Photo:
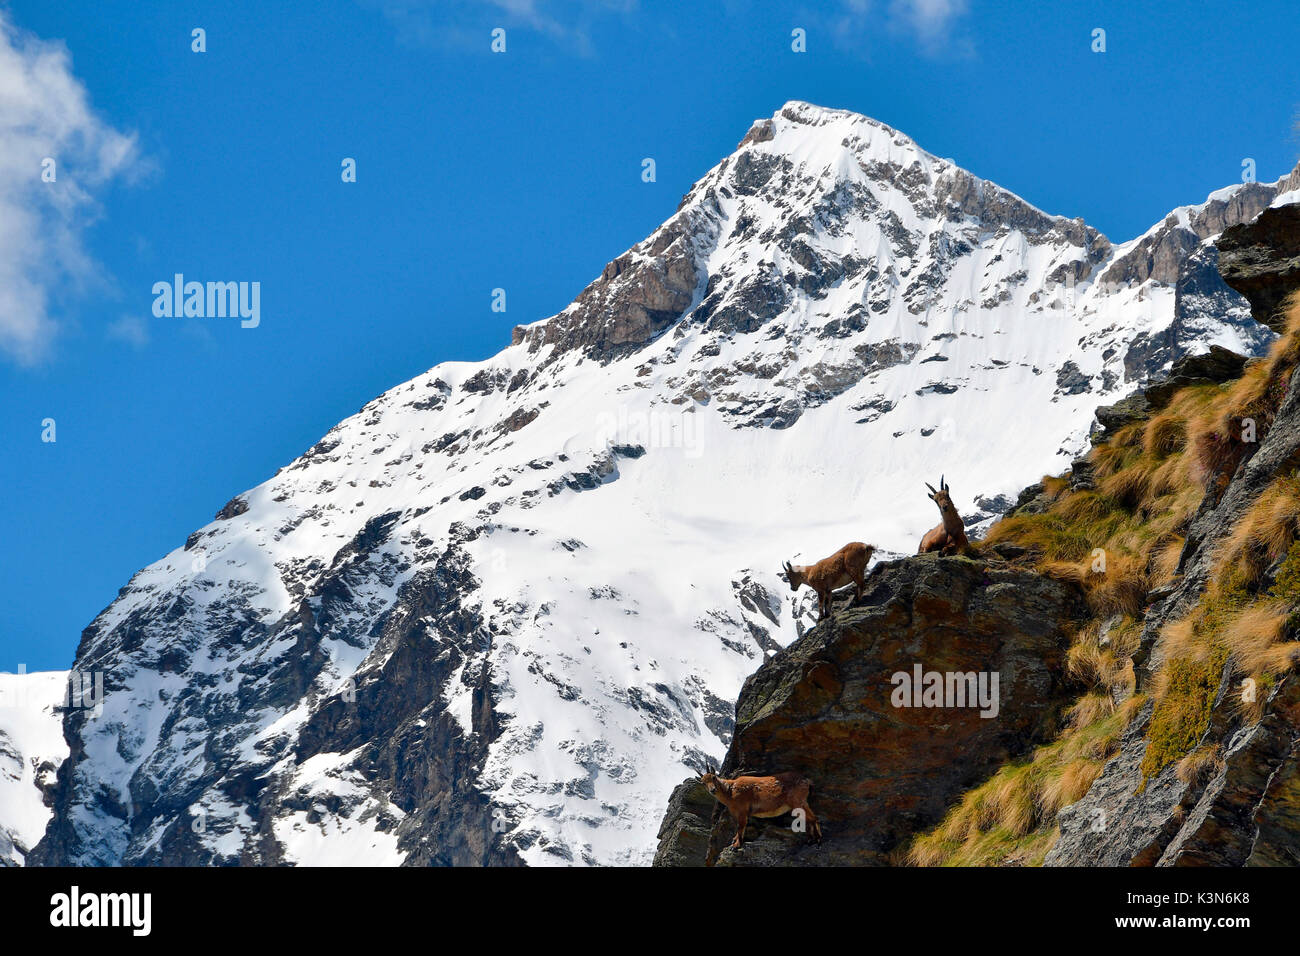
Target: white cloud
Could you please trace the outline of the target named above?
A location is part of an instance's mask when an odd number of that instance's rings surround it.
[[[85,88],[73,74],[70,53],[62,43],[44,41],[14,25],[5,11],[0,10],[0,350],[22,363],[34,363],[46,355],[59,327],[55,314],[60,303],[99,280],[97,266],[84,250],[83,233],[99,212],[94,193],[112,179],[132,175],[140,168],[135,138],[116,131],[93,113]],[[43,162],[52,158],[55,182],[42,181]]]
[[[873,43],[880,42],[882,29],[896,36],[905,35],[913,37],[923,52],[931,55],[948,54],[970,55],[973,51],[970,40],[960,35],[959,22],[969,10],[969,0],[840,0],[836,13],[830,19],[833,36],[840,45],[847,48],[866,49]]]
[[[543,35],[555,44],[584,55],[591,52],[590,30],[597,19],[610,15],[630,15],[638,9],[638,0],[362,0],[379,8],[396,29],[400,40],[408,44],[463,49],[487,49],[490,29],[499,26],[509,29],[519,29]]]
[[[107,326],[106,333],[109,338],[125,342],[138,349],[145,347],[150,342],[150,337],[148,327],[144,321],[137,316],[125,315]]]
[[[967,0],[891,0],[890,15],[896,22],[908,27],[924,42],[939,42],[947,37],[954,21],[966,13],[968,8]]]

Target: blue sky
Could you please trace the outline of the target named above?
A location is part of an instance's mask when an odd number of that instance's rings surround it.
[[[6,546],[0,550],[0,671],[68,667],[81,631],[138,569],[180,544],[235,494],[264,480],[375,395],[445,359],[484,359],[508,343],[511,326],[558,312],[617,255],[670,216],[689,185],[735,147],[751,123],[793,98],[867,113],[1053,213],[1082,217],[1118,242],[1140,233],[1170,209],[1240,179],[1243,158],[1254,158],[1260,180],[1275,180],[1295,165],[1300,23],[1289,2],[1203,3],[1172,15],[1169,4],[863,0],[818,3],[366,0],[321,4],[37,1],[5,4],[0,80],[0,467]],[[261,282],[261,325],[244,330],[237,319],[154,318],[152,285],[180,272],[194,279]],[[56,158],[57,183],[39,182],[43,157]],[[342,158],[357,159],[357,183],[340,181]],[[506,53],[489,52],[492,28],[506,29]],[[642,158],[656,159],[657,182],[641,182]],[[791,52],[793,28],[807,31],[807,53]],[[491,311],[491,291],[507,289],[507,312]],[[191,52],[193,28],[206,30],[206,53]],[[1091,52],[1093,29],[1106,30],[1106,52]],[[55,419],[56,442],[41,441],[45,418]]]

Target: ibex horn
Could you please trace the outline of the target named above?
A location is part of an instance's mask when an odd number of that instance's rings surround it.
[[[927,482],[926,485],[932,495],[937,494],[937,492],[935,488]]]
[[[947,491],[948,487],[945,480],[943,475],[941,475],[941,486],[940,486],[942,490]]]

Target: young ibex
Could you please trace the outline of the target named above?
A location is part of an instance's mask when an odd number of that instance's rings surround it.
[[[923,536],[917,553],[921,554],[938,551],[943,555],[950,555],[956,553],[969,554],[972,550],[964,530],[964,524],[951,499],[948,487],[941,474],[941,483],[939,491],[926,482],[930,497],[938,506],[941,516],[942,522]]]
[[[810,842],[820,843],[822,836],[820,825],[809,804],[812,788],[812,782],[796,773],[785,772],[767,776],[740,776],[730,779],[722,778],[711,768],[699,776],[707,791],[727,808],[736,823],[737,831],[731,846],[737,850],[743,847],[745,830],[750,817],[769,818],[802,811]]]
[[[874,551],[874,547],[860,542],[853,542],[845,546],[831,556],[809,566],[793,566],[788,560],[783,567],[792,591],[796,591],[805,584],[813,588],[819,598],[819,619],[825,618],[830,613],[833,590],[851,583],[855,585],[855,601],[862,599],[865,569]]]

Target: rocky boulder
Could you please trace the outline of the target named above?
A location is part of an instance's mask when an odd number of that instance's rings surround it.
[[[878,564],[858,605],[849,598],[836,604],[834,616],[764,663],[745,683],[737,703],[735,735],[721,771],[725,774],[797,771],[814,781],[812,803],[826,834],[821,847],[808,845],[804,834],[792,832],[789,817],[752,822],[742,852],[726,848],[735,834],[733,822],[692,778],[675,790],[661,830],[655,865],[887,865],[921,829],[934,825],[959,795],[1051,735],[1067,694],[1062,673],[1070,628],[1083,611],[1076,589],[1040,575],[991,562],[927,555]],[[904,691],[901,674],[911,681],[920,673],[938,673],[949,693],[928,703]],[[970,675],[985,688],[996,687],[995,706],[983,708],[950,692],[960,684],[955,675]]]
[[[1165,407],[1177,391],[1185,387],[1206,384],[1221,384],[1240,378],[1249,357],[1217,345],[1211,345],[1206,353],[1184,356],[1173,363],[1168,374],[1137,390],[1112,405],[1099,407],[1095,414],[1097,423],[1090,436],[1094,445],[1104,443],[1118,430],[1132,423],[1146,420],[1156,411]]]

